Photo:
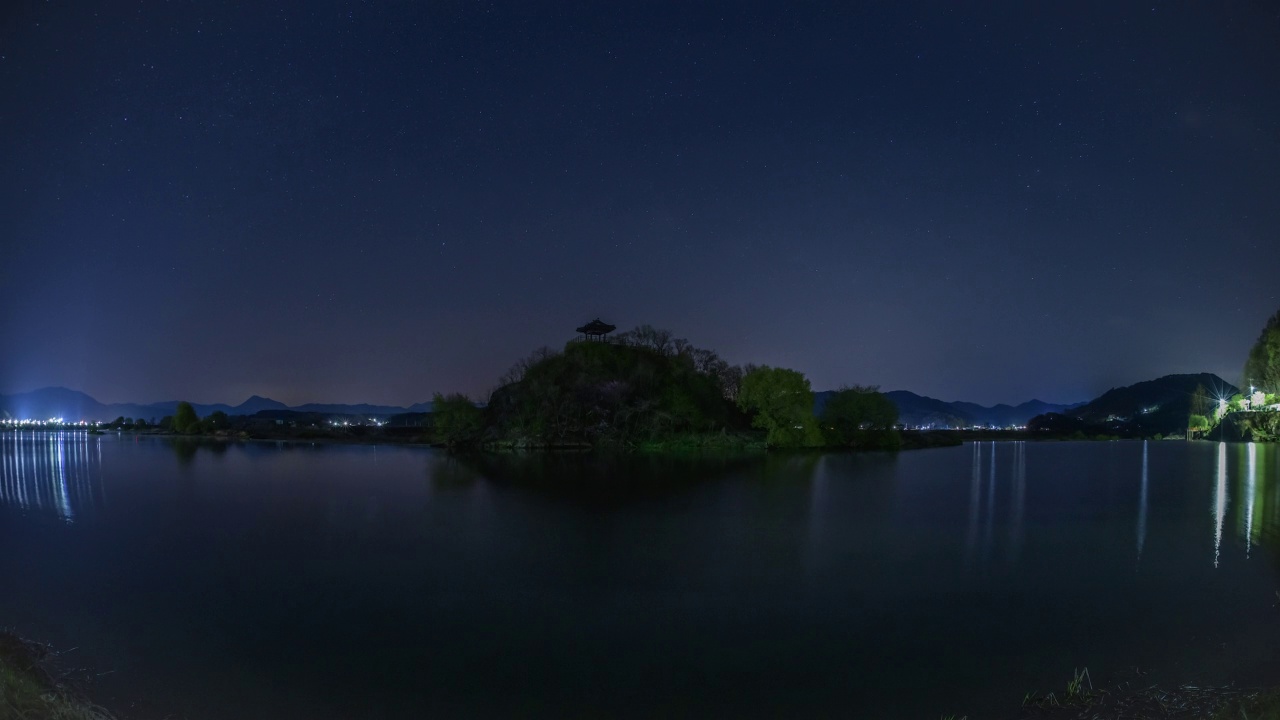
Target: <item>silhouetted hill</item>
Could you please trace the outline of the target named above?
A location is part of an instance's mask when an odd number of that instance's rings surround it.
[[[1171,408],[1184,415],[1190,414],[1190,401],[1197,386],[1203,386],[1211,397],[1230,397],[1241,391],[1232,384],[1212,373],[1200,373],[1184,375],[1171,375],[1123,387],[1111,388],[1100,396],[1075,409],[1072,414],[1083,420],[1104,420],[1113,415],[1126,417],[1147,414]]]
[[[408,412],[410,410],[404,407],[363,404],[331,404],[310,403],[290,408],[298,411],[305,412],[351,415],[386,416]]]
[[[1046,414],[1028,423],[1032,428],[1055,432],[1082,432],[1086,434],[1107,434],[1133,436],[1182,433],[1186,431],[1192,396],[1197,386],[1203,386],[1211,398],[1229,397],[1238,392],[1237,388],[1211,373],[1170,375],[1110,390],[1090,402],[1062,413]]]
[[[900,423],[910,427],[956,428],[977,426],[992,427],[1023,426],[1034,416],[1054,412],[1063,412],[1079,405],[1062,405],[1033,400],[1014,406],[1000,404],[990,407],[962,401],[948,402],[906,391],[900,390],[883,393],[898,409]],[[815,392],[815,412],[820,413],[833,391]]]
[[[1073,410],[1070,414],[1090,422],[1104,421],[1111,417],[1129,418],[1156,413],[1175,412],[1181,415],[1183,428],[1190,409],[1191,397],[1198,385],[1203,385],[1211,398],[1229,397],[1239,392],[1237,388],[1211,373],[1171,375],[1118,388],[1113,388],[1089,403]]]
[[[10,395],[0,395],[0,416],[17,419],[38,419],[43,420],[59,417],[69,420],[90,419],[100,419],[107,411],[106,406],[84,393],[60,387],[48,387],[25,393]]]
[[[154,420],[173,415],[179,402],[175,400],[152,403],[123,403],[103,404],[83,392],[57,387],[49,387],[28,392],[0,396],[0,416],[18,419],[47,419],[60,417],[68,421],[110,421],[120,417]],[[417,403],[408,408],[365,404],[327,404],[311,403],[294,408],[272,399],[254,395],[238,405],[192,403],[199,417],[205,417],[214,412],[221,411],[233,416],[250,416],[265,411],[290,410],[309,413],[360,416],[387,416],[410,412],[430,412],[432,403]]]
[[[226,412],[230,415],[252,415],[265,410],[279,410],[290,409],[287,405],[278,401],[256,395],[254,395],[239,405]]]

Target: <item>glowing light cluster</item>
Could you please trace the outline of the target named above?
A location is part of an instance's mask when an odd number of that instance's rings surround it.
[[[97,426],[103,424],[100,422],[90,422],[82,420],[78,421],[67,421],[59,417],[44,420],[36,419],[6,419],[0,420],[0,425],[12,427],[46,427],[61,426],[82,427]]]
[[[370,418],[365,422],[353,422],[345,420],[330,420],[329,424],[334,427],[346,427],[355,426],[360,427],[364,426],[383,427],[387,423],[374,418]]]

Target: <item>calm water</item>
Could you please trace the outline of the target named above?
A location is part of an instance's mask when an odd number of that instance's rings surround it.
[[[1273,648],[1280,644],[1276,589],[1280,586],[1280,453],[1275,446],[1171,442],[990,443],[908,453],[689,461],[565,457],[462,464],[427,449],[249,444],[220,449],[130,437],[0,435],[0,624],[73,651],[66,656],[96,675],[97,696],[134,718],[701,717],[1011,717],[1027,689],[1061,689],[1074,667],[1088,666],[1096,680],[1138,666],[1162,681],[1279,680]]]

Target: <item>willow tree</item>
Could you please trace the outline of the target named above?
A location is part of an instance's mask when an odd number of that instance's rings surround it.
[[[844,447],[855,446],[896,447],[901,443],[895,429],[899,414],[896,405],[873,386],[842,387],[829,398],[820,417],[821,426],[829,444]]]
[[[752,426],[767,431],[766,444],[771,447],[789,448],[818,446],[822,444],[822,438],[816,419],[813,414],[814,397],[808,379],[800,372],[788,369],[760,366],[750,369],[743,377],[736,401],[741,409],[753,415]]]
[[[1280,393],[1280,310],[1267,321],[1244,366],[1244,385],[1255,387],[1266,393]]]
[[[192,405],[189,402],[183,401],[178,403],[173,422],[173,427],[176,432],[181,433],[194,433],[199,431],[199,418]]]

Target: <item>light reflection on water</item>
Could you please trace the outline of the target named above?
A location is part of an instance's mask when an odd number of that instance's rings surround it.
[[[1255,547],[1275,540],[1276,526],[1275,512],[1280,503],[1280,477],[1280,467],[1267,461],[1274,456],[1274,448],[1264,445],[1260,448],[1255,442],[1236,446],[1240,457],[1238,464],[1243,470],[1237,490],[1242,494],[1244,506],[1237,518],[1237,535],[1245,541],[1246,557],[1251,556]],[[1225,446],[1220,446],[1220,453],[1225,454]]]
[[[1027,473],[1025,441],[998,443],[993,441],[988,443],[977,442],[973,443],[965,558],[967,563],[972,564],[976,557],[981,533],[982,564],[989,563],[993,554],[995,535],[999,454],[1011,452],[1012,458],[1005,459],[1009,466],[1009,488],[1007,514],[1008,532],[1005,551],[1007,562],[1016,565],[1023,541],[1027,495]],[[984,445],[988,446],[986,453],[987,468],[983,472]]]
[[[1000,516],[1008,529],[1006,556],[1010,564],[1016,564],[1022,544],[1026,519],[1027,471],[1025,442],[973,442],[971,448],[965,557],[966,565],[989,564],[993,553],[993,526],[1001,523]],[[1238,461],[1230,461],[1228,443],[1219,443],[1214,456],[1211,507],[1214,568],[1220,567],[1224,559],[1223,537],[1233,495],[1240,498],[1244,507],[1236,513],[1237,535],[1243,542],[1245,559],[1249,559],[1255,546],[1267,540],[1263,535],[1275,532],[1268,512],[1280,506],[1280,484],[1268,481],[1268,467],[1259,457],[1258,444],[1238,444]],[[1147,543],[1150,506],[1150,442],[1141,441],[1141,456],[1135,536],[1136,560],[1141,562]],[[997,492],[1002,463],[1008,463],[1011,486],[1008,493],[1008,507],[1003,510]]]
[[[74,522],[78,515],[88,510],[101,507],[103,500],[100,438],[84,432],[0,432],[0,504],[30,510],[55,514],[69,522]]]
[[[1138,515],[1136,532],[1137,538],[1137,561],[1141,561],[1147,533],[1147,519],[1149,499],[1149,441],[1143,440],[1141,484]]]
[[[1257,471],[1256,462],[1256,447],[1255,443],[1249,443],[1247,448],[1248,456],[1245,495],[1246,503],[1245,524],[1246,558],[1250,556],[1252,548],[1252,523],[1256,490]]]
[[[1227,467],[1226,444],[1220,442],[1218,450],[1218,460],[1216,478],[1214,505],[1214,520],[1215,524],[1214,539],[1214,566],[1219,567],[1221,541],[1228,499],[1227,492]]]
[[[570,713],[587,701],[604,717],[628,715],[612,698],[647,697],[690,703],[690,716],[835,716],[852,706],[865,718],[924,717],[1007,707],[1010,693],[1060,678],[1076,662],[1112,670],[1140,664],[1181,682],[1178,668],[1245,667],[1274,648],[1274,603],[1280,447],[1164,442],[1069,443],[1001,442],[897,454],[779,455],[685,460],[637,455],[502,454],[464,460],[421,449],[271,443],[219,444],[29,433],[0,435],[0,511],[5,534],[0,576],[28,577],[28,594],[0,593],[0,613],[56,644],[99,648],[94,667],[135,669],[103,676],[120,697],[151,699],[160,717],[189,706],[210,709],[199,718],[359,717],[369,702],[385,702],[380,718],[522,714],[492,691],[495,676],[511,686],[506,696],[536,699],[551,717]],[[278,681],[272,688],[206,681],[222,667]],[[178,641],[196,648],[176,662],[167,650]],[[685,694],[687,677],[710,678],[698,693]],[[831,668],[846,668],[862,681],[849,684]],[[923,691],[907,678],[931,678]]]

